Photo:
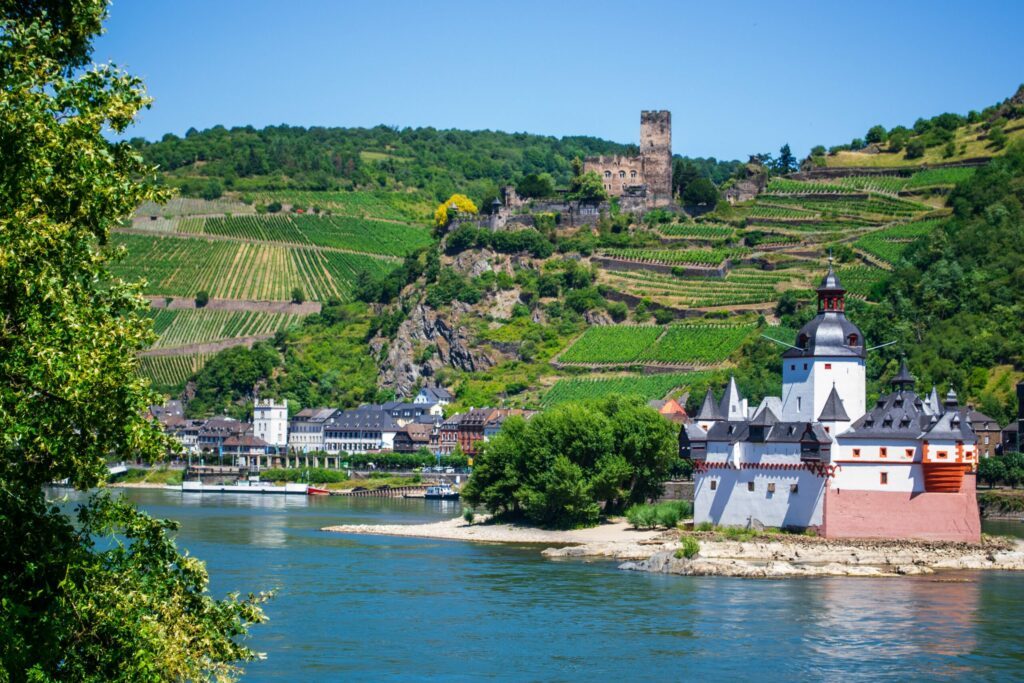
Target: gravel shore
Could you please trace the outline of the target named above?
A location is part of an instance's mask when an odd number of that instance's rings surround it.
[[[676,557],[680,535],[678,531],[636,531],[624,521],[614,521],[588,529],[560,531],[507,524],[467,523],[459,517],[440,522],[418,525],[347,525],[324,527],[326,532],[414,537],[494,543],[541,544],[550,546],[541,553],[550,558],[595,557],[624,560],[620,569],[686,575],[713,575],[760,578],[831,576],[856,576],[875,577],[929,574],[944,570],[1001,570],[1024,571],[1024,542],[1005,538],[985,538],[980,545],[902,541],[840,541],[798,536],[761,536],[741,541],[729,540],[713,533],[695,535],[701,547],[694,558]]]

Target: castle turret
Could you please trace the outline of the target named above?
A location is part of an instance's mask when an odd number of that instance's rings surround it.
[[[640,151],[643,178],[647,188],[649,206],[665,206],[672,202],[672,161],[671,116],[670,111],[641,111]]]
[[[818,289],[818,314],[798,332],[795,345],[783,352],[783,420],[814,421],[820,415],[831,392],[835,390],[850,420],[855,422],[865,411],[865,349],[863,333],[845,316],[845,290],[831,264]]]

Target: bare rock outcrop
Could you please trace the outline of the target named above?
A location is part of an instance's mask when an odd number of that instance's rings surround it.
[[[399,327],[395,338],[387,346],[387,353],[380,366],[379,383],[384,387],[394,389],[399,396],[408,396],[421,377],[430,377],[443,366],[449,366],[466,371],[476,371],[494,366],[494,360],[472,342],[466,329],[456,321],[470,309],[467,305],[456,302],[450,314],[444,315],[423,304],[417,306]],[[386,340],[376,339],[371,344],[371,350],[379,357],[385,348]],[[431,346],[434,353],[423,354]]]
[[[743,168],[743,178],[737,180],[723,192],[724,198],[731,204],[753,200],[767,188],[768,174],[762,163],[755,157],[751,157],[749,162]]]

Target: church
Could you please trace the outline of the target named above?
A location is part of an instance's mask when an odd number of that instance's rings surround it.
[[[934,388],[927,398],[914,393],[915,380],[904,363],[884,394],[870,407],[866,402],[866,345],[862,332],[845,314],[845,291],[831,266],[818,288],[818,314],[797,333],[796,342],[782,353],[782,396],[764,398],[757,407],[748,405],[733,379],[718,402],[709,388],[699,413],[680,433],[680,455],[694,463],[694,522],[726,526],[814,529],[825,538],[900,538],[969,542],[980,542],[980,517],[975,496],[977,441],[966,407],[961,407],[952,388],[941,402]]]

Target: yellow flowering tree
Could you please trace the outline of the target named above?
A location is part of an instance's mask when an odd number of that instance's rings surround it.
[[[454,204],[459,213],[477,215],[479,210],[470,198],[463,194],[453,194],[449,199],[441,203],[437,208],[434,214],[435,226],[440,228],[449,224],[449,211],[452,204]]]

